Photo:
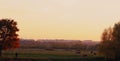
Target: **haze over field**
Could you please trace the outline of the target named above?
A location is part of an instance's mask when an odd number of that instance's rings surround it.
[[[101,34],[106,27],[112,26],[112,25],[120,20],[120,0],[0,0],[0,18],[11,18],[18,22],[18,26],[20,29],[20,33],[19,31],[20,38],[24,38],[43,39],[78,39],[83,40],[87,39],[96,40],[100,40]]]

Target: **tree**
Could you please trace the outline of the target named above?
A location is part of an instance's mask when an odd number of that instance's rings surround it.
[[[112,39],[111,34],[112,36],[111,28],[107,28],[109,29],[105,29],[102,35],[102,39],[101,37],[102,40],[100,46],[100,52],[108,59],[113,59],[114,58],[113,53],[113,51],[111,50],[113,50],[111,46],[112,45],[111,42],[112,44]]]
[[[115,41],[111,44],[113,44],[112,48],[113,46],[115,54],[115,59],[119,60],[118,59],[120,60],[120,22],[119,22],[115,24],[113,28],[113,34],[112,32],[113,41]]]
[[[101,40],[102,40],[100,46],[99,50],[101,54],[102,53],[107,59],[115,60],[119,60],[120,58],[120,52],[119,54],[120,50],[120,45],[119,47],[120,43],[120,22],[116,23],[113,27],[112,29],[111,27],[109,28],[104,30],[104,32],[103,32]]]
[[[20,30],[17,28],[17,22],[13,21],[15,20],[7,19],[0,19],[0,56],[2,56],[2,50],[13,49],[20,47],[19,46],[19,41],[18,34],[16,32]]]

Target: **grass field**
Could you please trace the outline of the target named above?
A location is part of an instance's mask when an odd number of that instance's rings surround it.
[[[15,54],[17,51],[18,55],[18,58],[16,58],[22,61],[24,60],[29,61],[40,61],[42,60],[45,61],[43,60],[48,61],[104,61],[104,58],[100,57],[97,55],[93,55],[91,54],[87,51],[81,51],[81,53],[79,54],[75,53],[77,52],[73,50],[66,50],[60,49],[49,51],[50,50],[38,49],[15,49],[17,50],[13,50],[3,51],[3,57],[5,61],[5,57],[6,58],[10,60],[10,59],[14,59],[15,58]],[[82,56],[86,54],[87,54],[87,56]]]

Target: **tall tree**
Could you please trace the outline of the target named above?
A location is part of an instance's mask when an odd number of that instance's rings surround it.
[[[115,54],[115,59],[119,60],[118,59],[120,60],[120,22],[119,22],[115,24],[113,28],[113,34],[112,32],[113,40],[115,42],[112,43],[113,45],[114,50]]]
[[[105,29],[102,35],[101,40],[102,40],[100,46],[100,52],[108,59],[113,59],[113,53],[111,53],[112,51],[112,49],[110,45],[111,45],[112,41],[112,28],[107,28],[109,29]]]
[[[113,27],[114,28],[111,28],[105,29],[102,35],[102,39],[101,37],[102,40],[100,46],[100,51],[107,59],[118,60],[119,60],[120,56],[120,52],[119,54],[120,50],[120,45],[119,47],[120,43],[120,22],[116,23]]]
[[[2,50],[12,49],[20,47],[19,46],[19,41],[18,34],[16,32],[20,30],[17,28],[17,22],[13,21],[15,20],[7,19],[0,19],[0,56],[2,56]]]

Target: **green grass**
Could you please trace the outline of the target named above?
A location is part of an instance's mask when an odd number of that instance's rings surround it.
[[[14,59],[15,58],[15,54],[17,51],[18,55],[18,59],[20,60],[21,59],[28,61],[29,61],[30,58],[32,60],[30,61],[34,60],[33,61],[39,60],[52,61],[104,61],[104,58],[100,57],[97,55],[96,56],[90,55],[88,51],[82,51],[81,54],[76,54],[75,52],[77,51],[68,50],[70,51],[62,50],[56,50],[52,51],[37,49],[16,49],[18,50],[13,50],[3,51],[3,58],[9,58]],[[83,54],[88,54],[88,56],[86,57],[80,56]]]
[[[53,53],[49,54],[42,54],[38,53],[40,54],[28,53],[20,53],[19,52],[18,57],[23,58],[69,58],[76,57],[80,57],[80,55],[67,55],[63,54],[65,55],[59,54],[51,54]],[[3,56],[6,57],[15,57],[15,54],[11,53],[4,53]]]
[[[34,58],[47,57],[51,57],[49,58],[56,57],[77,57],[81,56],[77,54],[76,55],[74,51],[67,51],[61,50],[63,51],[59,50],[51,51],[36,49],[38,50],[34,49],[36,50],[32,49],[17,49],[19,50],[9,51],[11,50],[7,51],[4,51],[3,54],[4,57],[14,57],[16,52],[18,53],[18,57],[22,58],[26,57],[24,58]]]

